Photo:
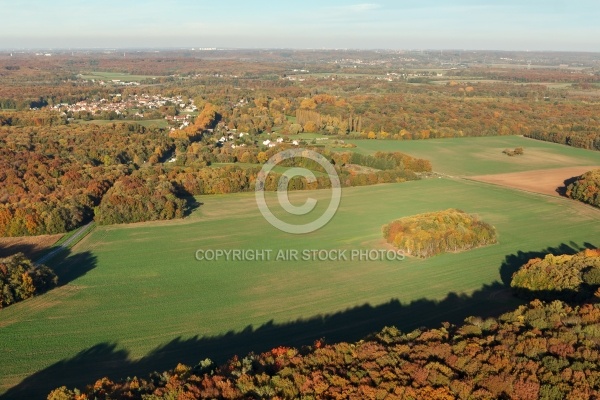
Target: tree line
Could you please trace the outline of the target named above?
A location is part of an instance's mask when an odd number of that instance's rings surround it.
[[[36,112],[13,112],[3,115],[3,124],[0,128],[0,216],[0,236],[17,236],[61,233],[74,229],[95,217],[100,224],[179,218],[186,213],[189,196],[227,193],[254,190],[254,182],[263,163],[288,145],[266,148],[260,147],[254,137],[243,136],[244,147],[219,146],[213,138],[204,138],[202,134],[220,119],[214,105],[206,103],[193,125],[182,131],[182,137],[170,137],[161,129],[147,129],[137,124],[82,125],[69,123],[54,113]],[[356,186],[418,179],[417,173],[431,171],[431,163],[401,153],[365,155],[314,148],[334,163],[344,186]],[[290,190],[328,187],[328,180],[321,176],[314,185],[300,178],[292,179]],[[352,163],[372,168],[363,174],[347,167]],[[215,163],[239,163],[245,163],[244,167],[211,167]],[[273,175],[267,185],[267,190],[276,190],[278,176]],[[321,167],[312,163],[296,164],[319,171]],[[173,163],[163,162],[171,155],[177,160]]]
[[[100,224],[126,223],[152,220],[180,218],[188,212],[188,201],[190,196],[232,193],[254,191],[256,183],[262,164],[257,162],[256,166],[251,167],[230,165],[220,167],[200,166],[180,167],[161,164],[136,170],[130,174],[121,176],[103,196],[99,205],[94,209],[96,221]],[[395,183],[419,179],[418,173],[431,171],[431,164],[426,160],[418,159],[398,152],[394,153],[379,152],[372,155],[358,155],[348,152],[340,153],[314,148],[332,162],[340,178],[342,187],[371,185],[381,183]],[[287,190],[323,189],[332,187],[329,176],[318,175],[315,182],[309,183],[304,177],[294,177],[288,183]],[[321,166],[305,158],[294,158],[280,165],[287,167],[302,167],[318,172],[323,172]],[[266,179],[264,189],[268,191],[277,191],[281,173],[270,173]],[[377,166],[385,169],[371,171],[364,173],[356,173],[345,166],[350,162],[367,166]],[[243,151],[250,151],[254,154],[253,159],[268,157],[278,153],[282,148],[268,150],[264,156],[257,156],[261,151],[257,148],[251,148]]]
[[[526,137],[570,146],[592,150],[600,150],[600,134],[596,128],[592,130],[585,126],[584,125],[576,124],[564,130],[557,130],[553,129],[546,131],[535,130],[525,134]]]
[[[391,326],[357,343],[344,342],[328,345],[319,340],[312,346],[299,349],[282,346],[263,353],[236,357],[218,367],[207,359],[192,367],[180,364],[170,371],[116,381],[104,377],[80,390],[61,387],[49,393],[48,400],[63,400],[86,398],[136,399],[156,400],[169,398],[188,399],[213,398],[225,399],[276,398],[284,399],[303,398],[419,399],[460,400],[474,399],[567,400],[592,399],[600,396],[598,367],[600,356],[595,346],[600,337],[600,308],[598,304],[571,306],[559,301],[547,303],[536,300],[496,318],[468,317],[462,325],[444,324],[437,328],[403,332]]]
[[[0,232],[0,236],[17,236],[62,233],[80,226],[94,217],[94,210],[110,187],[121,177],[128,175],[135,169],[158,162],[175,144],[161,132],[138,130],[133,126],[119,125],[95,126],[33,125],[26,124],[19,126],[6,125],[0,128]]]

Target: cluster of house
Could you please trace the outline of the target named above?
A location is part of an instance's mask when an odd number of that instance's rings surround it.
[[[238,134],[236,133],[236,129],[234,129],[229,131],[224,135],[217,141],[222,145],[228,141],[232,141],[234,140],[236,136],[241,139],[242,138],[249,135],[250,134],[245,132],[241,132]],[[247,145],[245,144],[239,144],[237,147],[234,143],[233,145],[232,143],[231,148],[241,147],[245,147]]]
[[[189,126],[191,122],[191,115],[189,114],[184,114],[180,115],[173,116],[169,115],[164,118],[170,122],[177,124],[179,124],[179,129],[181,130]],[[173,127],[169,130],[173,131],[177,129],[178,128]]]
[[[284,142],[284,139],[282,138],[277,138],[275,142],[272,141],[268,139],[263,141],[263,145],[264,145],[270,148],[274,147]],[[296,140],[291,141],[292,145],[297,146],[299,145],[299,142]]]
[[[111,80],[110,82],[115,85],[126,86],[139,86],[140,84],[139,82],[133,81],[123,81],[115,79],[116,80]],[[102,81],[99,81],[100,85],[106,85],[106,82]]]
[[[249,135],[249,133],[243,132],[238,133],[236,129],[231,129],[218,140],[218,145],[222,147],[225,143],[233,141],[237,138],[241,139]],[[262,142],[263,145],[271,148],[283,143],[285,139],[280,137],[273,141],[267,139]],[[246,147],[246,143],[239,144],[235,144],[231,143],[231,148]],[[294,140],[290,143],[295,146],[299,145],[299,140]]]
[[[171,97],[159,95],[150,95],[146,94],[138,95],[130,95],[125,98],[120,94],[115,94],[111,95],[115,100],[108,100],[104,98],[96,101],[91,100],[81,101],[74,104],[61,103],[53,106],[52,108],[62,112],[64,116],[66,113],[89,112],[94,114],[98,112],[114,112],[118,115],[124,114],[128,110],[140,110],[132,116],[143,118],[143,110],[157,109],[163,106],[170,105],[175,105],[179,111],[188,112],[188,113],[198,111],[192,99],[184,101],[182,96]],[[189,124],[189,115],[166,116],[165,118],[170,121],[185,123]]]

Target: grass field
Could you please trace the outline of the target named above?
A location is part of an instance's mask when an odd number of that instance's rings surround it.
[[[400,151],[418,157],[431,160],[434,171],[456,176],[482,175],[576,166],[600,165],[600,153],[572,147],[545,142],[518,136],[503,136],[498,137],[463,138],[408,141],[350,140],[346,142],[357,144],[354,151],[369,154],[379,151]],[[522,156],[510,157],[501,152],[505,149],[512,149],[516,147],[523,147],[526,153]]]
[[[89,80],[93,79],[98,80],[118,80],[128,82],[138,82],[147,79],[157,78],[157,76],[141,75],[134,75],[126,73],[114,72],[94,71],[89,72],[85,72],[81,74],[81,78]]]
[[[161,128],[165,129],[169,127],[168,122],[164,119],[152,119],[150,120],[87,120],[89,121],[81,120],[74,120],[78,122],[76,123],[85,124],[108,125],[112,124],[127,123],[133,123],[141,125],[147,128]]]
[[[9,362],[0,362],[0,392],[19,384],[6,395],[10,398],[24,398],[25,394],[44,393],[54,386],[88,383],[103,375],[118,378],[174,367],[178,362],[196,363],[207,356],[222,361],[231,355],[264,350],[280,344],[302,345],[324,336],[329,341],[358,339],[391,323],[405,330],[450,320],[459,322],[464,316],[493,314],[514,307],[517,301],[510,296],[503,285],[510,273],[527,259],[550,248],[559,251],[600,244],[600,211],[567,199],[538,195],[456,178],[434,178],[405,183],[343,189],[342,203],[333,220],[319,231],[300,236],[285,234],[270,226],[257,209],[253,193],[198,197],[202,205],[185,220],[99,227],[73,248],[71,256],[54,264],[65,285],[44,295],[0,311],[0,352]],[[498,229],[500,243],[459,254],[446,254],[426,260],[408,259],[401,261],[276,261],[277,250],[346,249],[387,249],[381,235],[381,225],[399,217],[452,207],[475,213]],[[598,161],[595,153],[512,137],[412,142],[357,141],[359,151],[398,150],[432,159],[436,169],[452,174],[474,175],[496,170],[553,167],[559,158],[578,160],[577,155]],[[198,249],[253,249],[273,251],[269,261],[196,261],[195,254]],[[524,165],[502,154],[497,158],[487,147],[511,148],[521,144],[533,157]],[[292,192],[292,203],[302,203],[307,196],[319,199],[318,212],[329,199],[329,191]],[[483,159],[464,150],[488,154]]]

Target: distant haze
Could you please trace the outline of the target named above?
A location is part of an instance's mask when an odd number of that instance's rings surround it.
[[[523,0],[453,1],[431,0],[376,0],[364,2],[329,0],[275,1],[131,0],[44,0],[16,1],[0,0],[3,18],[0,27],[0,48],[8,49],[31,48],[140,48],[188,47],[271,48],[329,48],[396,49],[432,48],[475,49],[600,51],[600,2],[596,0]]]

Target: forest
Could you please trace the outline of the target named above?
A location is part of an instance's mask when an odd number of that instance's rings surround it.
[[[482,221],[476,216],[467,214],[463,211],[454,209],[448,209],[443,211],[431,212],[402,218],[391,222],[383,227],[383,235],[387,242],[393,245],[408,255],[425,258],[448,252],[458,252],[495,243],[498,238],[494,227]]]
[[[241,139],[237,145],[222,146],[214,135],[202,137],[209,127],[214,127],[218,118],[213,105],[206,104],[193,124],[181,131],[152,130],[135,123],[99,125],[70,124],[50,113],[40,112],[8,113],[10,124],[0,127],[0,181],[4,182],[0,189],[0,236],[18,236],[60,233],[72,230],[95,218],[100,224],[135,222],[182,217],[187,211],[189,195],[220,194],[254,190],[254,182],[263,162],[278,152],[292,145],[288,142],[270,148],[260,144],[256,139]],[[399,153],[379,153],[367,156],[315,147],[314,149],[335,162],[344,186],[358,186],[418,179],[417,173],[432,171],[430,162]],[[308,186],[296,179],[290,188],[299,190]],[[367,171],[346,168],[349,164],[370,167]],[[277,176],[274,176],[266,190],[275,190]],[[233,166],[210,167],[216,163],[229,163]],[[165,162],[170,155],[175,155],[176,161],[172,163]],[[327,181],[321,178],[318,187],[326,187]],[[238,162],[246,164],[244,168],[235,166]],[[247,164],[254,164],[256,168],[248,168]],[[306,143],[307,149],[314,146]]]

